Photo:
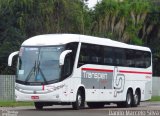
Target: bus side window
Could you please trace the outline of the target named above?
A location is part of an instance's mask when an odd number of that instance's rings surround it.
[[[91,64],[100,64],[98,65],[102,64],[102,52],[101,54],[102,50],[102,47],[98,45],[90,45],[89,49],[89,51],[90,49],[89,54],[91,58]]]
[[[83,54],[81,54],[79,60],[79,64],[83,64],[82,65],[87,63],[89,60],[89,56],[87,56]]]
[[[126,61],[125,58],[125,50],[120,48],[116,48],[114,49],[115,59],[115,65],[118,66],[125,66],[126,63],[124,62]]]
[[[135,59],[134,61],[135,55],[134,50],[128,49],[126,49],[126,65],[124,66],[131,67],[135,67]]]
[[[78,67],[80,67],[81,66],[89,63],[90,59],[88,52],[88,51],[87,47],[88,48],[87,44],[81,44],[80,55],[79,53]]]
[[[114,65],[113,62],[114,59],[113,50],[111,47],[105,47],[104,50],[104,60],[103,64],[106,65]]]
[[[78,43],[76,42],[71,43],[67,44],[65,49],[68,50],[72,50],[72,52],[66,55],[65,59],[64,64],[62,67],[62,71],[61,74],[62,80],[66,78],[72,74],[73,69],[76,55],[78,46]]]
[[[144,61],[144,57],[142,56],[144,56],[142,51],[140,51],[136,50],[135,53],[135,64],[137,68],[144,68],[145,66]]]
[[[149,52],[145,52],[144,55],[144,60],[146,69],[147,68],[151,65],[151,53]]]
[[[71,61],[72,63],[71,59],[71,55],[73,54],[67,54],[66,58],[65,59],[64,64],[62,68],[62,74],[61,72],[62,76],[63,80],[64,79],[69,76],[72,72],[72,65]]]

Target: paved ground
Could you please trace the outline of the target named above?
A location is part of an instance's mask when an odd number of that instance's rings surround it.
[[[139,107],[131,108],[117,108],[116,105],[113,105],[105,106],[105,108],[97,109],[90,109],[86,107],[85,109],[79,110],[73,110],[71,106],[59,106],[45,107],[42,111],[38,111],[32,106],[33,107],[26,106],[28,107],[0,107],[0,116],[160,116],[160,102],[142,102],[140,106]]]

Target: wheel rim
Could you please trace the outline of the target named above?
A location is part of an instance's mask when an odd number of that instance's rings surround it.
[[[127,104],[130,105],[131,103],[131,97],[130,93],[128,93],[127,98]]]
[[[78,105],[81,106],[82,100],[82,99],[81,95],[78,95]]]
[[[134,95],[134,100],[135,104],[138,104],[138,98],[139,100],[137,93]]]

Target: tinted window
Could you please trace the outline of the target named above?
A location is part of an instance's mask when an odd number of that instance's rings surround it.
[[[90,45],[89,48],[89,54],[91,62],[91,64],[102,64],[102,61],[103,57],[102,59],[103,55],[102,56],[103,53],[101,47],[102,46],[94,45]]]
[[[151,54],[150,53],[145,51],[146,52],[142,51],[137,51],[136,49],[135,54],[135,67],[142,68],[146,68],[150,66],[151,64]]]
[[[111,47],[104,47],[104,59],[102,60],[104,60],[103,64],[106,65],[115,65],[113,64],[114,62],[114,55],[113,48]]]
[[[115,61],[115,65],[118,66],[125,66],[125,60],[126,62],[125,57],[125,50],[120,48],[114,48]]]
[[[68,50],[72,50],[72,52],[66,55],[64,63],[63,67],[62,65],[61,79],[62,80],[71,75],[72,73],[75,60],[77,50],[78,44],[79,43],[74,42],[72,43],[67,44],[65,49]]]
[[[126,65],[124,66],[131,67],[135,67],[135,59],[134,61],[135,57],[135,53],[134,50],[128,49],[125,50],[126,56]]]
[[[145,52],[144,54],[144,58],[145,66],[146,68],[150,66],[151,64],[151,53],[149,52]]]
[[[85,64],[89,64],[90,62],[90,61],[89,48],[88,50],[89,46],[88,44],[81,44],[81,48],[79,57],[78,66],[79,67]]]
[[[91,44],[87,44],[83,43],[81,45],[80,55],[79,56],[78,67],[79,67],[85,64],[102,64],[103,62],[103,46]]]
[[[79,67],[85,64],[92,64],[107,65],[116,66],[131,67],[142,68],[146,68],[150,66],[151,64],[151,53],[146,51],[135,50],[131,49],[121,48],[112,47],[99,45],[90,44],[86,44],[82,43],[79,57],[78,67]]]

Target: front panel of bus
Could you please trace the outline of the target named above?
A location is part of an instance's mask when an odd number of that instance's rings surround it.
[[[63,81],[72,74],[74,63],[78,45],[78,43],[74,42],[73,43],[69,43],[64,45],[44,46],[22,46],[20,49],[17,68],[16,83],[15,87],[16,89],[16,100],[19,101],[30,101],[34,100],[45,101],[54,101],[54,98],[59,98],[59,94],[61,94],[61,88],[65,88],[65,83],[64,85]],[[66,55],[64,63],[64,65],[60,67],[59,62],[60,54],[66,50],[72,50],[72,52]]]

